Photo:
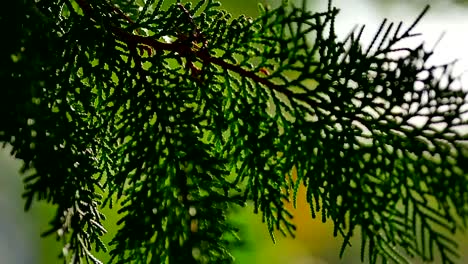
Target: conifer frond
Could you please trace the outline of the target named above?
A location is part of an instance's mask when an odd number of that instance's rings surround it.
[[[226,217],[232,207],[251,201],[272,235],[275,230],[294,237],[295,226],[285,204],[295,200],[299,185],[305,185],[313,218],[320,212],[323,221],[334,221],[334,234],[344,236],[341,255],[358,227],[362,233],[361,258],[373,263],[380,261],[407,262],[402,253],[431,261],[438,255],[443,263],[455,263],[458,257],[457,244],[450,235],[465,228],[468,217],[467,136],[467,94],[451,71],[453,63],[431,67],[427,62],[433,53],[422,45],[411,49],[398,46],[401,40],[419,35],[413,32],[428,8],[408,26],[383,21],[371,43],[363,46],[360,40],[363,28],[341,41],[335,34],[334,23],[339,11],[330,4],[327,11],[314,13],[286,2],[274,9],[264,8],[259,18],[233,17],[212,0],[167,5],[164,1],[43,0],[33,3],[12,3],[9,12],[23,15],[16,17],[2,11],[0,18],[18,22],[2,29],[12,37],[2,52],[0,79],[4,87],[0,109],[8,118],[0,124],[0,141],[13,145],[12,155],[24,161],[26,210],[36,199],[59,205],[46,235],[56,233],[64,242],[63,256],[70,263],[99,263],[93,252],[107,249],[100,237],[105,233],[101,206],[118,207],[120,229],[110,244],[111,263],[232,263],[230,251],[237,230]]]

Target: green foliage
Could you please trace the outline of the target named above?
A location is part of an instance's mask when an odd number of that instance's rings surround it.
[[[333,220],[336,234],[344,237],[341,255],[359,226],[362,239],[362,261],[366,256],[371,264],[381,261],[407,262],[402,253],[431,261],[438,255],[443,263],[454,263],[457,258],[456,244],[450,234],[465,228],[468,217],[467,159],[463,152],[466,135],[461,130],[467,123],[465,118],[467,93],[460,87],[458,78],[451,73],[452,64],[430,66],[426,63],[432,54],[421,45],[415,48],[402,48],[398,42],[416,35],[412,30],[427,9],[409,27],[384,21],[371,44],[365,47],[359,44],[362,28],[341,42],[334,33],[334,20],[339,10],[330,6],[326,12],[313,13],[286,3],[272,10],[262,6],[261,15],[255,19],[243,16],[233,18],[212,0],[168,5],[160,1],[56,0],[12,1],[0,13],[2,34],[9,37],[0,55],[2,92],[0,110],[6,117],[0,124],[0,141],[13,147],[12,155],[24,161],[26,210],[37,199],[57,205],[57,213],[45,235],[55,233],[64,243],[63,257],[70,263],[98,262],[92,251],[107,250],[100,237],[104,234],[102,207],[119,202],[120,230],[110,244],[112,263],[231,263],[233,259],[229,252],[236,238],[236,228],[226,219],[230,208],[250,200],[270,231],[279,230],[285,235],[294,235],[292,216],[283,205],[294,199],[301,183],[307,188],[307,198],[314,218],[320,211],[323,221]]]

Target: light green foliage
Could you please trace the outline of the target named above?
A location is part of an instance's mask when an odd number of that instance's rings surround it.
[[[113,263],[232,263],[230,248],[236,240],[236,228],[225,218],[231,207],[251,200],[270,231],[279,230],[285,235],[295,235],[291,215],[283,205],[295,199],[299,185],[305,185],[313,217],[320,211],[323,221],[333,221],[336,235],[344,236],[342,254],[358,226],[362,232],[362,260],[367,257],[370,263],[393,261],[406,262],[401,253],[432,261],[438,253],[443,263],[453,263],[457,260],[456,244],[450,235],[466,226],[468,203],[467,157],[462,153],[467,136],[460,131],[465,126],[466,94],[450,71],[452,65],[429,66],[426,62],[432,53],[419,46],[413,49],[397,48],[399,41],[415,36],[413,29],[423,14],[411,25],[383,22],[371,45],[360,46],[361,29],[341,42],[334,33],[334,20],[339,11],[331,6],[325,12],[313,13],[286,3],[272,10],[262,7],[259,18],[233,17],[213,1],[167,4],[162,1],[42,0],[37,2],[15,1],[1,12],[2,31],[11,37],[0,54],[2,91],[0,111],[8,117],[0,123],[0,141],[13,145],[12,155],[24,161],[26,210],[35,199],[57,204],[57,213],[45,235],[55,233],[64,241],[63,257],[71,263],[98,262],[92,252],[107,249],[100,239],[104,233],[102,207],[119,203],[120,229],[110,244]],[[297,178],[290,176],[297,169]]]

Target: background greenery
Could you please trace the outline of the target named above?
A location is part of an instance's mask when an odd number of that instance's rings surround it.
[[[311,219],[308,206],[303,198],[303,189],[299,194],[297,209],[293,210],[298,228],[296,239],[278,237],[277,245],[273,245],[266,229],[257,215],[252,214],[252,207],[248,207],[233,213],[232,218],[243,226],[242,236],[246,244],[234,253],[240,263],[285,263],[295,264],[318,263],[359,263],[358,257],[359,245],[358,238],[354,239],[354,247],[345,253],[344,259],[339,260],[338,255],[341,241],[332,236],[332,227],[330,223],[323,224],[319,219]],[[22,209],[24,202],[21,198],[22,187],[21,178],[17,172],[21,164],[9,157],[7,149],[2,150],[0,157],[0,217],[0,263],[58,263],[57,255],[61,247],[51,236],[45,239],[39,238],[39,234],[46,229],[50,214],[54,211],[51,207],[44,204],[35,205],[30,212],[24,213]],[[257,4],[265,1],[243,0],[223,0],[223,7],[235,15],[244,14],[255,17],[257,13]],[[460,261],[462,263],[468,262],[468,235],[460,238],[462,247],[467,247],[460,250],[464,255]],[[110,234],[116,231],[116,226],[112,222],[114,211],[105,208],[104,212],[109,218],[107,226]],[[396,1],[387,1],[381,0],[381,18],[385,16],[385,10]],[[417,14],[424,5],[423,1],[413,1],[411,6]],[[338,16],[338,19],[347,19],[352,27],[353,18]],[[436,12],[441,1],[433,1],[438,2],[431,12]],[[445,10],[447,17],[450,17],[450,10]],[[269,1],[274,6],[279,1]],[[424,19],[421,24],[429,22]],[[311,2],[311,9],[315,5]],[[400,0],[395,2],[401,4]]]

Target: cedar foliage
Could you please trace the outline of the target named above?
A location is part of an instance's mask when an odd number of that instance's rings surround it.
[[[271,233],[276,229],[287,235],[295,235],[290,213],[284,208],[285,202],[294,202],[299,185],[305,185],[312,215],[334,223],[334,235],[344,237],[341,255],[358,227],[362,236],[361,258],[371,262],[407,262],[402,254],[432,262],[437,257],[443,263],[455,263],[458,255],[452,234],[465,228],[468,217],[468,161],[463,151],[467,138],[460,128],[466,127],[467,94],[451,71],[453,63],[431,66],[426,63],[433,53],[422,44],[414,48],[400,47],[400,41],[417,36],[413,30],[428,8],[411,24],[383,22],[371,43],[363,46],[359,43],[363,28],[353,31],[345,40],[339,40],[334,31],[334,20],[339,11],[330,4],[327,11],[314,13],[286,2],[273,10],[262,6],[259,18],[233,17],[212,0],[168,5],[161,0],[133,1],[113,0],[24,0],[5,3],[0,14],[3,43],[0,62],[1,104],[0,141],[12,146],[12,155],[24,161],[26,211],[36,199],[57,205],[57,213],[44,235],[55,233],[64,243],[63,258],[70,263],[99,263],[92,252],[107,250],[100,238],[106,232],[101,208],[119,203],[120,229],[110,244],[112,263],[232,263],[230,249],[237,230],[225,216],[233,206],[252,202]],[[293,169],[297,170],[297,178],[289,177]]]

